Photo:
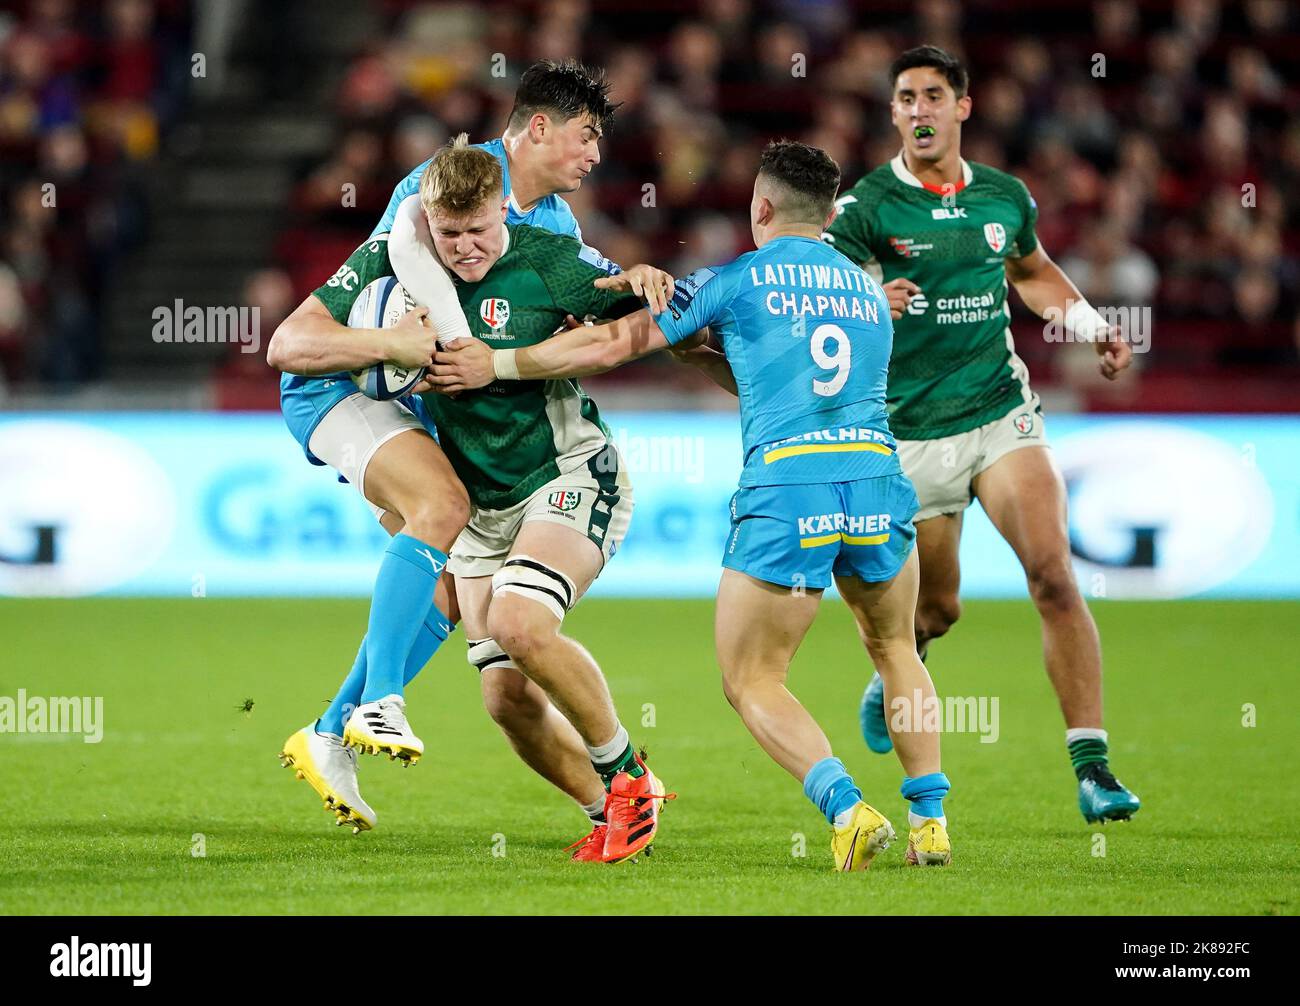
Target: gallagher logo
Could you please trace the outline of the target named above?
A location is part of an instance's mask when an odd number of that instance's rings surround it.
[[[0,596],[79,596],[118,587],[150,568],[168,548],[178,511],[172,480],[150,453],[126,437],[101,427],[67,420],[24,419],[0,423]]]
[[[1273,528],[1275,505],[1268,483],[1259,471],[1244,463],[1233,443],[1175,424],[1124,422],[1095,426],[1057,441],[1053,451],[1062,469],[1069,499],[1071,547],[1079,572],[1089,576],[1104,575],[1104,596],[1115,598],[1177,598],[1209,590],[1230,581],[1263,554]]]

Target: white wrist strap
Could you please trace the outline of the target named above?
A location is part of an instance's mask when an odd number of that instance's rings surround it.
[[[492,358],[494,373],[497,379],[504,380],[520,380],[520,375],[516,361],[516,349],[493,350]]]
[[[1109,327],[1104,318],[1085,300],[1071,300],[1063,318],[1064,327],[1077,341],[1096,342],[1100,336],[1103,340],[1108,337]]]

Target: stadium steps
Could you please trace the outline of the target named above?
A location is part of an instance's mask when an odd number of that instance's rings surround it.
[[[158,346],[151,338],[154,308],[182,299],[186,305],[215,306],[238,305],[246,277],[263,263],[278,231],[282,209],[292,186],[292,162],[303,155],[308,144],[321,143],[321,134],[286,127],[280,143],[249,143],[236,158],[219,159],[206,139],[188,156],[156,166],[151,182],[152,227],[150,241],[134,255],[113,286],[108,321],[111,374],[161,369],[171,373],[179,367],[185,376],[199,377],[229,351],[222,345]],[[249,110],[247,122],[264,137],[275,134],[279,125],[293,126],[297,117],[283,111]],[[217,143],[226,145],[229,138],[218,133]]]
[[[149,240],[119,265],[110,287],[105,322],[109,378],[207,381],[215,361],[228,357],[231,348],[223,344],[157,344],[152,339],[155,309],[182,300],[186,306],[239,306],[247,277],[270,261],[273,243],[283,227],[287,203],[300,167],[322,157],[333,139],[335,117],[329,105],[348,58],[373,31],[372,15],[345,0],[301,0],[291,3],[290,24],[330,24],[330,31],[295,31],[293,92],[267,97],[264,54],[268,41],[255,36],[260,24],[252,16],[235,45],[223,95],[193,102],[181,125],[169,136],[162,156],[147,168],[146,181],[151,223]]]

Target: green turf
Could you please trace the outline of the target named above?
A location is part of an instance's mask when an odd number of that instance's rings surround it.
[[[999,697],[1001,737],[989,745],[970,733],[944,737],[945,768],[955,787],[948,804],[957,861],[949,870],[907,870],[899,842],[864,876],[831,873],[827,828],[792,781],[757,748],[723,698],[712,656],[712,603],[585,601],[566,625],[605,665],[621,714],[679,799],[666,810],[654,856],[630,866],[584,867],[569,864],[560,849],[585,831],[582,813],[518,763],[484,712],[459,633],[412,687],[408,712],[427,745],[426,760],[409,771],[379,758],[363,760],[362,789],[380,814],[379,830],[356,838],[335,826],[307,786],[277,765],[282,739],[320,711],[349,663],[366,618],[364,601],[97,600],[0,602],[0,695],[103,695],[107,732],[98,746],[74,738],[0,734],[0,769],[6,805],[0,817],[0,913],[354,913],[372,906],[403,913],[1297,913],[1296,636],[1300,605],[1276,603],[1102,603],[1095,606],[1108,657],[1107,703],[1114,769],[1143,797],[1144,809],[1132,823],[1089,827],[1079,815],[1058,712],[1040,663],[1036,616],[1026,603],[971,602],[953,635],[933,648],[930,664],[941,693]],[[792,688],[819,719],[869,799],[904,826],[898,763],[867,752],[857,733],[857,704],[868,670],[843,607],[828,602],[792,670]],[[1242,726],[1244,703],[1254,703],[1257,726]],[[206,857],[191,855],[196,835],[204,836]],[[494,856],[494,836],[504,836],[504,856]],[[655,726],[639,725],[652,704]]]

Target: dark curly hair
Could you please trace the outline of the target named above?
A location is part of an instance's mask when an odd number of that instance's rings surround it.
[[[619,103],[611,102],[608,96],[610,85],[602,69],[587,66],[573,59],[559,62],[547,59],[535,62],[524,71],[517,88],[507,127],[512,130],[522,129],[534,114],[541,112],[562,123],[580,115],[589,116],[602,132],[608,131]]]

